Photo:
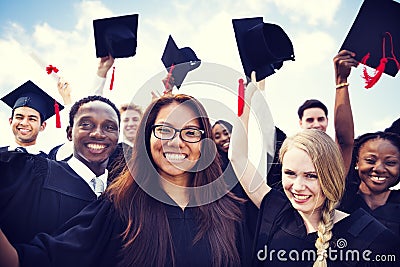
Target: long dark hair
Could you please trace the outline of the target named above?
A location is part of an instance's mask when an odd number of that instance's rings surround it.
[[[192,244],[203,238],[208,239],[212,253],[212,260],[213,266],[240,266],[240,259],[236,244],[236,224],[240,219],[240,210],[233,200],[234,198],[230,193],[226,194],[226,185],[222,179],[218,179],[221,175],[221,169],[215,156],[211,151],[216,151],[212,138],[211,126],[205,110],[199,101],[187,95],[179,94],[177,95],[167,95],[153,101],[145,111],[138,129],[138,133],[134,146],[132,156],[124,173],[113,182],[107,189],[107,194],[115,204],[116,209],[123,220],[127,222],[127,226],[123,234],[124,245],[121,252],[122,256],[121,266],[165,266],[168,253],[174,266],[174,253],[170,228],[164,205],[149,194],[145,190],[154,188],[160,189],[158,177],[150,150],[150,139],[152,132],[152,127],[161,108],[174,103],[186,105],[197,114],[201,129],[205,131],[201,146],[201,156],[196,166],[189,186],[198,187],[206,185],[212,182],[213,184],[200,192],[196,190],[191,191],[190,202],[201,203],[195,208],[196,220],[198,224],[198,230]],[[201,167],[203,160],[209,161],[206,167]],[[225,195],[218,199],[217,195]]]

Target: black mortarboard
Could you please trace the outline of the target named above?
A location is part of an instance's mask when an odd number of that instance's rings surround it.
[[[96,57],[104,57],[110,54],[114,58],[124,58],[133,56],[136,54],[137,40],[138,14],[128,15],[94,20],[93,23],[96,52]]]
[[[400,66],[393,58],[400,60],[400,3],[390,0],[365,0],[361,6],[357,15],[340,50],[349,50],[356,54],[355,58],[369,67],[376,68],[380,65],[382,58],[386,57],[388,60],[383,72],[394,77],[397,73]],[[369,53],[367,61],[363,62],[363,58]]]
[[[290,60],[294,60],[294,52],[292,43],[287,35],[281,27],[275,24],[268,23],[264,23],[262,17],[253,17],[255,18],[232,19],[233,26],[238,49],[244,71],[247,77],[251,77],[251,72],[255,70],[257,82],[275,73],[275,69],[279,69],[283,66],[283,61]]]
[[[201,65],[201,61],[196,55],[194,51],[189,47],[178,48],[171,35],[170,34],[166,45],[161,59],[164,65],[168,72],[170,72],[172,67],[172,75],[174,79],[174,83],[177,87],[179,89],[185,78],[188,72],[195,69]]]
[[[31,81],[29,80],[5,96],[0,99],[4,102],[14,110],[19,107],[29,107],[39,112],[41,116],[41,122],[45,121],[54,115],[59,111],[65,108],[53,98]],[[59,107],[55,108],[56,103]]]

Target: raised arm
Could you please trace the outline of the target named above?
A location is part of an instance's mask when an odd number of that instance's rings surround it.
[[[15,249],[10,243],[0,228],[0,267],[17,267],[19,266],[19,262],[18,255]]]
[[[233,129],[231,137],[230,147],[228,155],[236,175],[246,193],[255,205],[259,208],[264,197],[271,189],[266,183],[265,178],[266,174],[261,167],[262,170],[257,169],[249,159],[248,154],[249,141],[248,134],[248,127],[250,114],[251,100],[258,87],[252,83],[250,83],[245,90],[245,106],[242,114],[239,119],[233,120]],[[260,144],[250,144],[255,146]]]
[[[354,126],[351,106],[349,96],[348,85],[347,79],[350,74],[352,67],[358,67],[358,62],[354,59],[355,53],[346,50],[342,50],[333,58],[335,71],[336,91],[335,97],[334,116],[335,139],[341,151],[344,161],[346,172],[347,173],[350,167],[352,158],[352,154],[354,143]]]
[[[109,56],[101,57],[98,66],[97,70],[97,74],[94,82],[93,89],[88,93],[91,95],[93,94],[102,96],[104,87],[106,81],[107,73],[114,63],[114,59],[110,54]]]

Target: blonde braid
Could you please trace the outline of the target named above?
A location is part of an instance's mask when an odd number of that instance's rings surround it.
[[[329,243],[332,237],[332,232],[334,216],[335,209],[334,208],[335,204],[328,200],[322,211],[322,219],[319,224],[318,229],[318,237],[316,241],[315,246],[317,249],[317,258],[314,263],[313,267],[327,267],[327,262]]]

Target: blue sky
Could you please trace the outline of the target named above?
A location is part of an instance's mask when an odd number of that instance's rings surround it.
[[[93,19],[139,13],[138,42],[136,57],[115,60],[116,77],[113,91],[105,90],[105,95],[118,105],[132,99],[147,80],[158,74],[166,74],[160,59],[169,34],[173,36],[179,47],[190,46],[203,61],[223,65],[243,73],[236,45],[231,19],[261,16],[267,22],[278,24],[284,29],[293,43],[296,61],[292,62],[287,61],[277,73],[267,78],[265,94],[276,125],[289,134],[294,134],[298,129],[297,107],[307,99],[316,98],[324,102],[330,111],[328,133],[333,133],[334,75],[332,58],[336,55],[362,4],[362,0],[341,1],[337,0],[255,0],[245,1],[211,0],[207,1],[181,0],[163,1],[157,0],[139,1],[125,0],[81,1],[16,0],[0,2],[0,55],[3,65],[0,77],[0,92],[2,96],[30,79],[59,100],[55,81],[46,75],[30,57],[29,51],[33,51],[45,61],[58,67],[65,78],[71,82],[76,100],[86,95],[93,84],[98,61],[95,54],[92,23]],[[399,100],[400,96],[399,79],[384,75],[376,86],[368,90],[363,88],[362,67],[353,70],[350,79],[350,94],[356,129],[356,135],[370,131],[383,130],[400,116]],[[64,141],[65,129],[54,129],[54,121],[50,120],[47,129],[40,135],[39,142],[47,148]],[[205,98],[210,97],[235,110],[235,99],[233,95],[227,96],[214,91],[211,95],[207,89],[186,89],[181,91]],[[11,135],[8,123],[10,109],[0,102],[1,145],[7,143]],[[215,114],[213,119],[225,118],[225,114]],[[146,100],[138,104],[146,106]]]

